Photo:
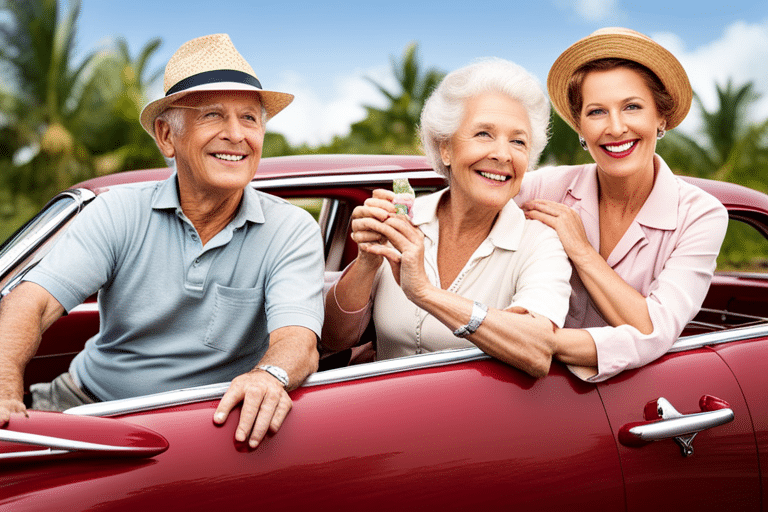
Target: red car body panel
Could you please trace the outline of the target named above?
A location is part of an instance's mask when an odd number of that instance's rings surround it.
[[[294,407],[277,435],[268,436],[255,451],[233,441],[237,412],[220,428],[211,423],[217,399],[115,416],[121,423],[149,429],[168,441],[168,450],[147,459],[106,458],[74,453],[73,458],[21,462],[0,460],[0,510],[211,510],[252,510],[257,508],[362,510],[422,509],[539,510],[761,510],[768,504],[768,405],[764,361],[768,360],[768,330],[742,341],[720,340],[704,346],[672,352],[641,369],[628,371],[601,384],[584,383],[556,362],[547,377],[537,380],[491,358],[378,374],[381,363],[358,366],[363,376],[310,385],[291,392]],[[262,160],[254,186],[283,197],[321,197],[345,205],[347,217],[339,217],[338,271],[356,256],[356,247],[348,236],[348,213],[396,173],[411,173],[414,186],[428,191],[445,185],[443,179],[431,173],[423,156],[352,156],[274,157]],[[698,433],[693,441],[694,454],[686,458],[672,438],[632,447],[621,443],[620,433],[623,426],[644,421],[645,405],[663,396],[683,414],[697,413],[701,396],[712,395],[729,403],[734,421]],[[768,279],[765,274],[726,273],[716,275],[701,314],[685,333],[725,334],[744,320],[734,313],[768,317]],[[27,369],[25,384],[49,380],[67,369],[70,360],[98,330],[98,311],[93,301],[57,321],[45,334],[39,351]],[[686,178],[721,199],[735,218],[746,221],[768,238],[768,196],[736,185]],[[77,186],[99,193],[120,184],[164,179],[171,174],[169,168],[104,176]],[[72,437],[88,439],[94,424],[85,421],[71,431]],[[746,319],[760,327],[765,321]],[[97,427],[103,436],[109,427]]]
[[[624,503],[619,461],[609,425],[594,386],[575,381],[562,366],[555,366],[548,378],[537,381],[498,361],[486,360],[440,369],[423,370],[340,384],[300,389],[293,393],[294,408],[278,434],[270,437],[253,451],[233,441],[236,415],[220,428],[211,422],[215,401],[127,416],[122,419],[159,432],[169,441],[170,449],[148,461],[82,461],[37,465],[2,477],[5,486],[26,499],[17,502],[14,511],[37,510],[41,503],[67,503],[69,510],[107,509],[112,511],[177,509],[182,495],[187,510],[208,510],[220,506],[230,510],[252,510],[257,502],[259,508],[359,510],[428,509],[530,510],[534,509],[619,510]],[[52,477],[44,487],[30,475],[43,472]],[[100,467],[105,476],[92,472],[94,465]],[[141,493],[135,493],[137,482],[144,482]]]

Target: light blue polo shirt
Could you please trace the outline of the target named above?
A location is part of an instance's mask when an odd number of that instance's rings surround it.
[[[47,256],[24,278],[46,288],[68,312],[98,290],[101,329],[75,358],[69,368],[86,387],[105,401],[230,380],[252,369],[265,354],[271,331],[284,326],[303,326],[320,335],[323,318],[322,294],[324,257],[319,227],[307,212],[283,200],[247,187],[237,216],[203,248],[195,228],[181,211],[175,174],[164,182],[123,186],[101,194],[76,219]]]

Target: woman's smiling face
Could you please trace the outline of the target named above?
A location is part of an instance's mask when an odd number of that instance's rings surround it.
[[[531,127],[527,111],[520,102],[502,93],[486,93],[468,99],[465,104],[464,114],[461,124],[448,143],[442,145],[440,149],[443,162],[451,168],[451,196],[459,194],[471,202],[499,210],[519,192],[521,181],[528,166],[531,138]]]
[[[646,171],[653,172],[653,156],[655,152],[658,130],[665,127],[665,121],[658,111],[652,92],[638,72],[624,67],[620,67],[605,71],[593,71],[585,76],[582,86],[583,104],[580,115],[580,129],[582,137],[586,140],[589,151],[600,169],[609,175],[620,177]]]

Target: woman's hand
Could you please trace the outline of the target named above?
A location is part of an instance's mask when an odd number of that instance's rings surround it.
[[[553,201],[536,199],[527,202],[522,205],[522,209],[525,214],[526,218],[540,221],[556,231],[568,256],[576,266],[594,251],[587,238],[583,224],[577,212],[568,206]]]
[[[373,191],[373,196],[365,201],[364,205],[356,207],[353,211],[351,224],[352,232],[351,237],[358,245],[358,262],[368,269],[377,269],[381,264],[382,256],[369,249],[374,246],[386,245],[387,241],[379,232],[371,228],[374,222],[383,223],[391,216],[395,214],[395,210],[392,200],[394,193],[383,189],[377,189]]]
[[[397,215],[387,220],[385,226],[393,229],[395,231],[386,235],[391,244],[398,254],[390,251],[385,254],[391,266],[396,282],[400,285],[407,298],[418,305],[425,289],[431,286],[424,268],[424,234],[412,224],[406,215]]]
[[[361,254],[366,253],[381,258],[387,258],[393,271],[394,278],[401,287],[408,298],[418,304],[418,298],[425,288],[430,286],[424,267],[424,234],[412,224],[408,216],[396,214],[392,202],[395,193],[385,190],[376,190],[373,197],[366,201],[365,205],[355,210],[358,214],[357,220],[353,220],[354,239],[358,244]],[[387,216],[382,219],[385,211]]]

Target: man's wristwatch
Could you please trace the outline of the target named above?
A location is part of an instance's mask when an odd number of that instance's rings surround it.
[[[286,371],[278,366],[270,365],[259,365],[257,368],[264,371],[268,373],[277,379],[282,384],[284,388],[287,388],[289,384],[289,377]]]

